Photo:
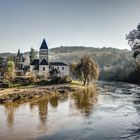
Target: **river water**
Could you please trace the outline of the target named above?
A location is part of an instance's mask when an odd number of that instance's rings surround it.
[[[13,103],[4,105],[0,105],[0,140],[24,140],[28,139],[47,140],[140,140],[140,86],[135,85],[131,84],[114,82],[98,82],[97,86],[93,86],[93,88],[88,88],[84,90],[79,93],[66,94],[60,95],[56,95],[49,97],[45,98],[41,98],[24,103],[18,102]]]

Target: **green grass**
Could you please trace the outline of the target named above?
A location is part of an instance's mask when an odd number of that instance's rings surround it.
[[[76,85],[82,85],[82,83],[81,82],[76,80],[72,80],[71,84]]]

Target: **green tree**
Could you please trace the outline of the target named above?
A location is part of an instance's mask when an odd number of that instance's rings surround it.
[[[128,44],[129,44],[133,52],[133,57],[136,58],[137,58],[137,57],[140,53],[140,22],[137,26],[137,29],[133,29],[133,30],[129,32],[130,33],[126,35],[126,40],[128,40]]]
[[[0,72],[2,69],[2,57],[0,57]]]
[[[31,64],[33,60],[37,57],[37,53],[33,47],[31,47],[30,54],[30,62]]]
[[[13,61],[8,61],[7,64],[6,69],[4,75],[4,79],[6,79],[10,81],[14,78],[15,74],[15,65]]]
[[[80,62],[76,63],[70,64],[71,73],[81,80],[82,82],[83,80],[83,84],[84,86],[87,82],[88,85],[90,81],[94,81],[98,79],[99,75],[99,68],[95,61],[89,56],[88,55],[84,55],[80,60]]]
[[[50,78],[58,77],[60,73],[60,71],[59,70],[55,68],[51,68],[50,72],[49,70]]]

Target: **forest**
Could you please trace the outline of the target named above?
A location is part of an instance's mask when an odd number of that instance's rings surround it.
[[[96,61],[100,68],[100,74],[99,78],[100,80],[104,80],[111,81],[109,80],[118,81],[126,81],[130,82],[130,78],[131,80],[131,82],[135,82],[137,80],[135,79],[131,79],[131,75],[134,73],[138,66],[137,62],[136,61],[132,56],[132,51],[128,50],[122,50],[114,48],[109,47],[97,48],[91,47],[73,46],[62,46],[60,47],[51,49],[50,52],[50,58],[53,62],[53,60],[63,61],[67,63],[78,61],[82,55],[87,54],[89,55]],[[134,78],[134,74],[133,77]]]

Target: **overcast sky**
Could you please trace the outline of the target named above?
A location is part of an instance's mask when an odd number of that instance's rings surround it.
[[[0,0],[0,52],[17,52],[18,47],[23,51],[29,51],[32,45],[35,49],[39,48],[43,38],[45,38],[49,47],[50,48],[68,45],[69,47],[74,45],[79,46],[83,46],[104,47],[102,46],[113,47],[123,49],[130,49],[125,38],[125,34],[129,33],[131,29],[135,28],[140,21],[140,0]]]

